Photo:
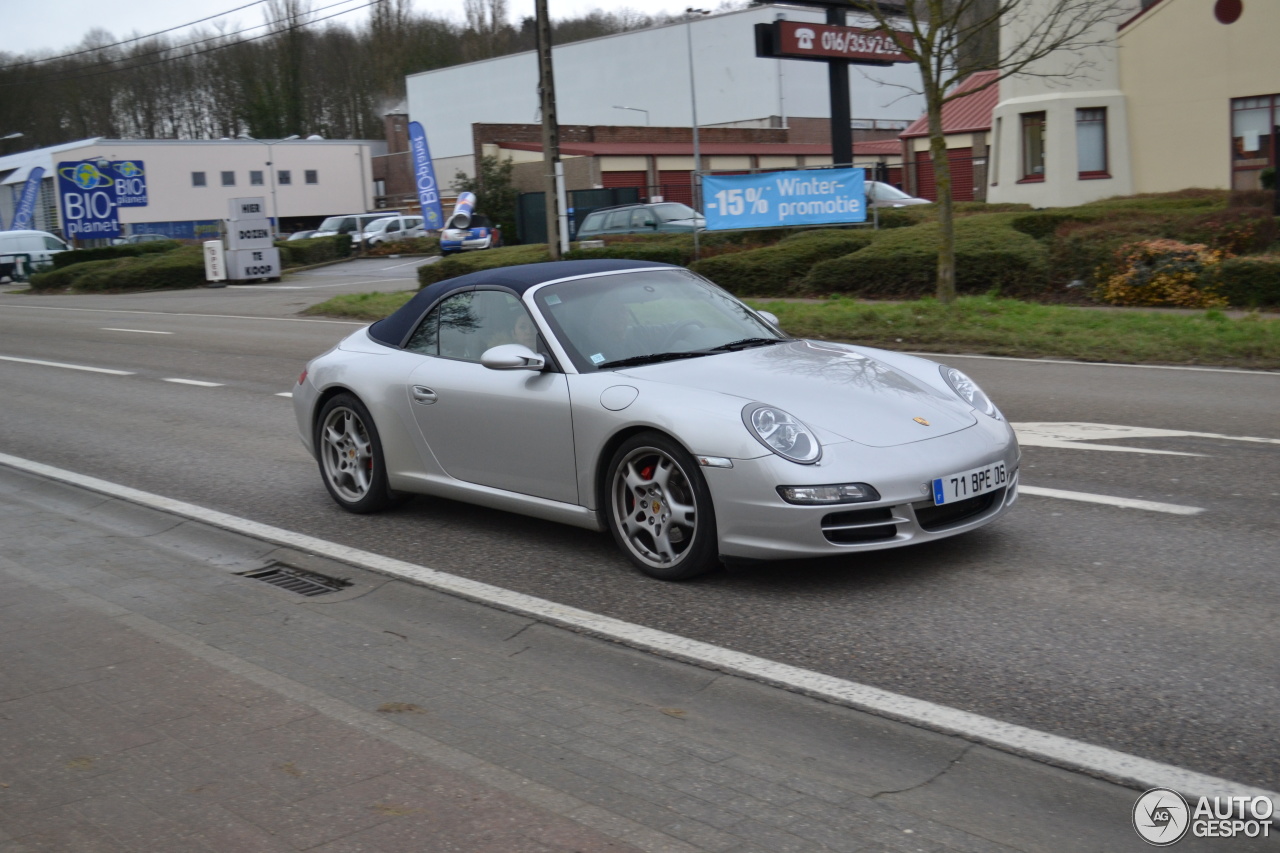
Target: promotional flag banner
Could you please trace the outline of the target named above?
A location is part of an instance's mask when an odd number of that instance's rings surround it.
[[[41,167],[34,167],[29,174],[16,207],[13,220],[9,230],[28,230],[31,226],[41,184],[45,170]]]
[[[438,185],[435,176],[431,157],[424,129],[418,121],[411,121],[408,126],[410,147],[412,155],[415,180],[424,221],[428,229],[437,230],[445,226]]]

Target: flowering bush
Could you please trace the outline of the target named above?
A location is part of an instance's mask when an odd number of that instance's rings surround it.
[[[1228,301],[1217,292],[1220,264],[1228,254],[1223,250],[1210,250],[1203,244],[1189,244],[1167,239],[1154,239],[1128,244],[1120,248],[1116,255],[1118,271],[1108,276],[1101,287],[1100,298],[1113,305],[1138,306],[1169,306],[1189,308],[1224,307]]]

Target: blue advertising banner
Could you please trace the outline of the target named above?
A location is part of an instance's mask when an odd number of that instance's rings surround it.
[[[110,167],[115,174],[116,201],[119,207],[143,207],[148,206],[148,194],[146,178],[143,161],[128,160],[111,162]]]
[[[16,206],[14,217],[9,230],[24,230],[30,228],[32,222],[41,183],[45,170],[41,167],[33,167],[29,174]]]
[[[425,132],[421,124],[413,120],[408,126],[410,150],[412,154],[414,174],[422,213],[426,227],[431,230],[437,230],[444,227],[444,216]]]
[[[80,239],[114,238],[121,234],[117,211],[117,194],[113,179],[99,169],[93,161],[66,161],[57,163],[57,185],[65,236]]]
[[[866,222],[865,170],[845,168],[734,175],[704,175],[703,192],[707,230],[721,230]]]

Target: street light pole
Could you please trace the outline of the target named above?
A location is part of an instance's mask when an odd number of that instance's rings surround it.
[[[692,39],[692,16],[686,25],[690,85],[693,153],[693,170],[691,176],[691,191],[694,210],[702,213],[701,196],[701,161],[696,99],[696,84],[694,58]],[[699,237],[695,219],[693,234],[694,259],[699,258]],[[687,15],[709,15],[709,11],[690,7],[685,10]]]
[[[645,122],[646,126],[650,125],[649,116],[649,111],[641,108],[636,108],[624,106],[620,106],[614,105],[614,109],[638,111],[644,113],[646,117]]]
[[[269,141],[256,139],[246,132],[242,132],[237,135],[238,139],[257,142],[266,145],[268,149],[268,159],[267,163],[270,180],[272,206],[271,204],[273,240],[279,237],[279,215],[277,201],[276,182],[274,165],[273,146],[279,143],[299,139],[300,135],[296,134],[281,139]]]

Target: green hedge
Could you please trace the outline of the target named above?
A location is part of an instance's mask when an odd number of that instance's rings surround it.
[[[563,256],[567,260],[604,259],[623,259],[640,260],[667,263],[683,266],[688,265],[692,260],[692,245],[687,248],[672,244],[659,244],[649,245],[634,243],[619,243],[601,248],[574,248]]]
[[[68,288],[77,292],[135,291],[200,287],[206,283],[203,253],[199,246],[185,246],[172,251],[88,262],[32,276],[31,290],[44,291]]]
[[[1065,221],[1057,230],[1049,241],[1048,248],[1052,282],[1060,285],[1075,281],[1091,286],[1104,281],[1118,270],[1117,253],[1122,246],[1138,241],[1172,237],[1175,230],[1171,216],[1162,214],[1142,213],[1127,217],[1114,217],[1097,222]]]
[[[528,244],[466,252],[444,258],[437,263],[421,265],[418,270],[419,287],[423,287],[439,281],[482,270],[522,264],[544,262],[550,260],[546,244]]]
[[[1265,307],[1280,306],[1280,255],[1256,255],[1226,259],[1221,265],[1219,291],[1228,301],[1230,305],[1240,307]]]
[[[60,269],[80,263],[145,255],[172,251],[181,245],[178,241],[166,240],[141,243],[116,245],[97,248],[77,249],[57,253],[52,256],[53,268]]]
[[[349,235],[335,235],[326,237],[289,241],[279,241],[274,244],[280,253],[282,267],[305,266],[343,259],[353,254],[354,248]]]
[[[690,269],[710,279],[731,292],[741,296],[782,296],[794,291],[815,263],[845,255],[868,246],[877,236],[871,230],[821,229],[800,232],[789,236],[772,246],[702,259],[691,264]]]
[[[893,230],[880,234],[872,244],[851,254],[816,264],[802,283],[811,292],[823,294],[841,293],[874,298],[916,298],[936,292],[939,228],[935,222],[909,228]],[[1046,248],[1033,238],[1010,227],[1008,214],[996,214],[991,216],[962,218],[955,221],[956,285],[958,293],[1000,293],[1004,295],[1028,295],[1042,293],[1047,283],[1048,260]]]

